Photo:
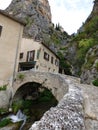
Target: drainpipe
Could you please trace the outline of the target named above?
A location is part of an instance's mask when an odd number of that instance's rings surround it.
[[[16,67],[18,59],[19,48],[21,36],[22,28],[20,23],[20,28],[19,32],[17,45],[16,49],[16,53],[15,58],[14,67],[12,79],[12,86],[13,88],[14,78],[15,80]]]

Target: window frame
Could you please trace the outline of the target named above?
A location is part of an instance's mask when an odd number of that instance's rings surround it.
[[[2,33],[2,31],[3,26],[1,26],[0,24],[0,37]]]
[[[21,52],[19,58],[20,60],[23,59],[24,54],[25,53]]]
[[[54,62],[54,57],[52,55],[51,60],[52,65]]]
[[[27,51],[27,62],[34,61],[35,57],[35,50],[30,50],[32,51]]]
[[[44,59],[48,61],[49,61],[49,57],[50,57],[48,53],[46,52],[44,52]]]

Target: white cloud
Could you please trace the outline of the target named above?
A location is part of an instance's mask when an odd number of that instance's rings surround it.
[[[0,9],[4,9],[3,10],[8,7],[8,6],[11,2],[13,0],[0,0]]]
[[[93,0],[49,0],[50,6],[51,6],[52,18],[53,23],[60,23],[60,24],[65,30],[66,31],[70,34],[71,34],[77,31],[82,24],[83,21],[84,23],[86,19],[90,13],[92,9],[93,5],[92,2],[93,4]]]

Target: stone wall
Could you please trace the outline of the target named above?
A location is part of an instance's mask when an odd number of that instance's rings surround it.
[[[81,90],[77,87],[73,86],[75,87],[70,86],[69,93],[65,95],[56,107],[52,108],[44,114],[44,115],[41,119],[40,121],[34,123],[30,129],[28,130],[85,130],[84,118],[83,103],[83,98],[81,94]]]

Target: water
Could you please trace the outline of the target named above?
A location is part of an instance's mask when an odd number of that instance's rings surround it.
[[[23,121],[23,122],[19,130],[23,130],[22,129],[26,122],[26,117],[27,119],[26,115],[23,114],[21,110],[19,110],[16,115],[10,115],[9,117],[13,123],[14,123],[18,122]]]

